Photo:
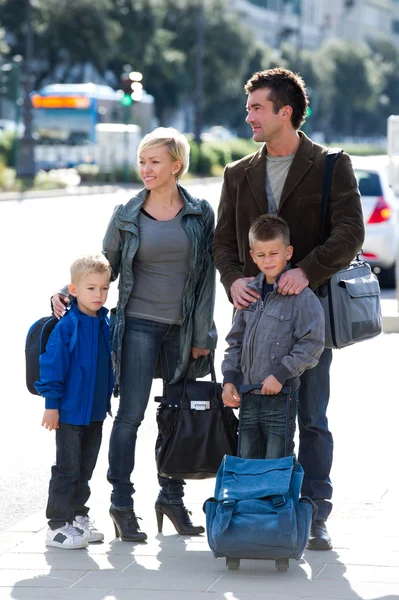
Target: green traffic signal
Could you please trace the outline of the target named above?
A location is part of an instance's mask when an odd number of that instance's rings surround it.
[[[126,94],[121,98],[121,102],[123,106],[129,106],[132,104],[133,100],[130,94]]]
[[[307,117],[310,117],[312,115],[313,111],[311,107],[309,105],[307,108]]]

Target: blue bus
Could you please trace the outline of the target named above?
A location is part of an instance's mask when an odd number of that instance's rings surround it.
[[[36,140],[35,157],[37,168],[47,169],[72,167],[82,163],[99,162],[99,155],[104,155],[104,128],[109,130],[115,125],[115,131],[124,124],[125,109],[121,101],[123,91],[116,91],[109,86],[90,83],[81,84],[56,84],[48,85],[30,95],[33,108],[33,134]],[[137,130],[143,135],[154,126],[154,98],[143,90],[142,99],[138,102],[134,102],[129,109],[129,122],[138,126]],[[113,144],[121,144],[122,134],[118,137],[113,137]],[[118,148],[108,149],[118,154]]]
[[[56,84],[48,85],[31,95],[33,110],[33,131],[37,144],[47,144],[84,145],[96,143],[96,125],[103,122],[112,123],[123,123],[123,107],[120,100],[120,94],[107,85],[98,85],[91,83],[82,84]]]

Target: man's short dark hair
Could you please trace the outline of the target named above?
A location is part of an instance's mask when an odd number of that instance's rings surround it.
[[[293,112],[291,118],[292,125],[297,131],[306,120],[309,101],[307,95],[305,82],[301,76],[285,68],[274,68],[254,73],[245,86],[246,93],[249,94],[256,90],[266,88],[269,92],[269,99],[273,104],[274,113],[277,114],[282,107],[288,105],[292,107]]]
[[[249,244],[252,249],[254,242],[258,241],[261,242],[270,241],[281,238],[285,246],[290,246],[290,233],[288,225],[282,218],[273,215],[265,214],[257,218],[252,224],[249,230]]]

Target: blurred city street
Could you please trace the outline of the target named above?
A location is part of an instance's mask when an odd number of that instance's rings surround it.
[[[106,480],[107,450],[111,419],[106,420],[102,449],[92,484],[91,515],[105,535],[105,543],[91,546],[89,551],[68,551],[44,548],[46,524],[44,512],[50,469],[54,456],[54,435],[40,427],[43,405],[43,399],[29,395],[24,383],[24,343],[28,328],[37,319],[50,313],[49,299],[52,293],[68,281],[70,263],[78,253],[100,251],[104,231],[115,205],[126,201],[131,194],[125,189],[112,194],[48,198],[0,203],[0,243],[5,261],[0,305],[2,318],[2,418],[0,422],[0,450],[2,458],[0,476],[0,600],[11,598],[122,600],[133,598],[140,600],[246,600],[250,598],[266,598],[272,600],[380,598],[385,600],[399,598],[399,539],[396,441],[399,413],[395,375],[399,357],[399,335],[383,334],[375,339],[334,353],[329,418],[335,441],[335,453],[332,477],[334,485],[334,511],[328,524],[335,548],[330,552],[306,552],[301,562],[292,561],[288,573],[276,573],[273,563],[265,561],[242,561],[239,573],[229,573],[222,559],[214,560],[204,537],[186,538],[176,535],[169,522],[165,527],[165,535],[157,534],[153,506],[157,492],[154,448],[156,433],[155,417],[156,405],[150,401],[145,420],[140,430],[134,479],[136,490],[136,512],[143,518],[142,527],[149,535],[148,544],[135,545],[114,540],[113,526],[109,517],[109,486]],[[213,494],[214,480],[187,483],[186,501],[195,522],[205,524],[202,502]],[[232,310],[219,283],[215,319],[220,333],[216,360],[219,378],[225,337],[231,321]],[[216,210],[221,182],[187,185],[191,192],[210,201]],[[117,291],[115,285],[109,294],[108,309],[115,305]],[[153,395],[159,391],[159,382],[154,383]],[[393,292],[382,295],[392,298]]]

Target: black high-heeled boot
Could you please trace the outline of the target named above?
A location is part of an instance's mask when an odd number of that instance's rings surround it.
[[[205,532],[204,526],[194,526],[190,518],[191,514],[184,505],[179,505],[156,502],[155,506],[158,528],[158,532],[162,533],[164,514],[168,517],[174,526],[177,532],[181,535],[198,535]]]
[[[145,532],[141,531],[135,514],[133,510],[117,510],[112,504],[109,511],[109,512],[114,524],[116,538],[120,538],[124,541],[142,542],[147,539],[147,535]]]

